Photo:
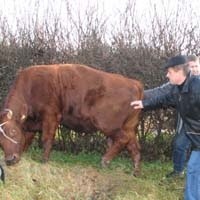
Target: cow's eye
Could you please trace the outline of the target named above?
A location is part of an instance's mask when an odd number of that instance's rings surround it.
[[[11,136],[14,136],[16,134],[16,130],[14,129],[12,129],[10,133]]]

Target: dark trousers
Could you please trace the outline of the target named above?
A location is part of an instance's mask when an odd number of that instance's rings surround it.
[[[190,158],[188,162],[187,171],[186,183],[185,188],[184,199],[187,200],[199,200],[200,198],[200,151],[192,151]]]
[[[190,140],[187,136],[183,125],[178,132],[176,134],[173,141],[173,151],[172,158],[174,166],[174,171],[182,172],[184,170],[186,162],[188,157],[188,153],[191,145],[191,141]]]

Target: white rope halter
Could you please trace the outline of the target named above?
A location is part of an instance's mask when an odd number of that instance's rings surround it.
[[[9,121],[7,121],[1,124],[0,125],[0,131],[3,135],[5,138],[14,143],[17,144],[18,142],[11,138],[12,137],[7,136],[2,127],[4,125]]]

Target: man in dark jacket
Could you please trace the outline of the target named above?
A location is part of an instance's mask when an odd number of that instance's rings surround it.
[[[173,89],[167,94],[159,96],[155,96],[149,99],[140,100],[131,102],[131,106],[135,109],[141,109],[143,108],[148,109],[152,109],[161,108],[163,105],[175,107],[180,114],[183,121],[183,128],[187,136],[190,140],[192,145],[192,150],[190,158],[188,162],[187,171],[185,194],[185,200],[194,200],[199,199],[200,195],[200,76],[191,75],[187,59],[187,57],[183,56],[175,56],[170,59],[165,66],[165,68],[167,71],[167,77],[172,85],[174,85]]]
[[[184,175],[184,171],[185,165],[187,158],[187,154],[189,151],[191,143],[185,132],[184,128],[183,127],[183,122],[181,118],[179,113],[178,112],[177,117],[176,134],[173,140],[173,151],[172,155],[173,167],[173,171],[167,174],[167,177],[181,177]],[[153,88],[154,89],[149,89],[144,91],[144,95],[145,99],[151,98],[155,96],[159,96],[168,94],[173,89],[174,85],[173,85],[169,82],[168,82],[159,87]],[[189,69],[190,67],[191,74],[196,75],[200,75],[200,70],[199,57],[198,57],[194,55],[191,55],[187,57],[188,63]]]

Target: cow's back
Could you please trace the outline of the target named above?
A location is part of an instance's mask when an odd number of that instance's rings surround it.
[[[141,99],[143,94],[142,89],[142,85],[138,81],[131,79],[126,78],[120,75],[105,72],[84,66],[80,65],[67,65],[67,68],[64,64],[60,69],[60,80],[62,87],[61,91],[62,95],[61,94],[63,105],[63,123],[70,128],[82,131],[92,131],[99,130],[110,133],[114,130],[119,129],[134,111],[130,106],[130,103],[132,100]]]

